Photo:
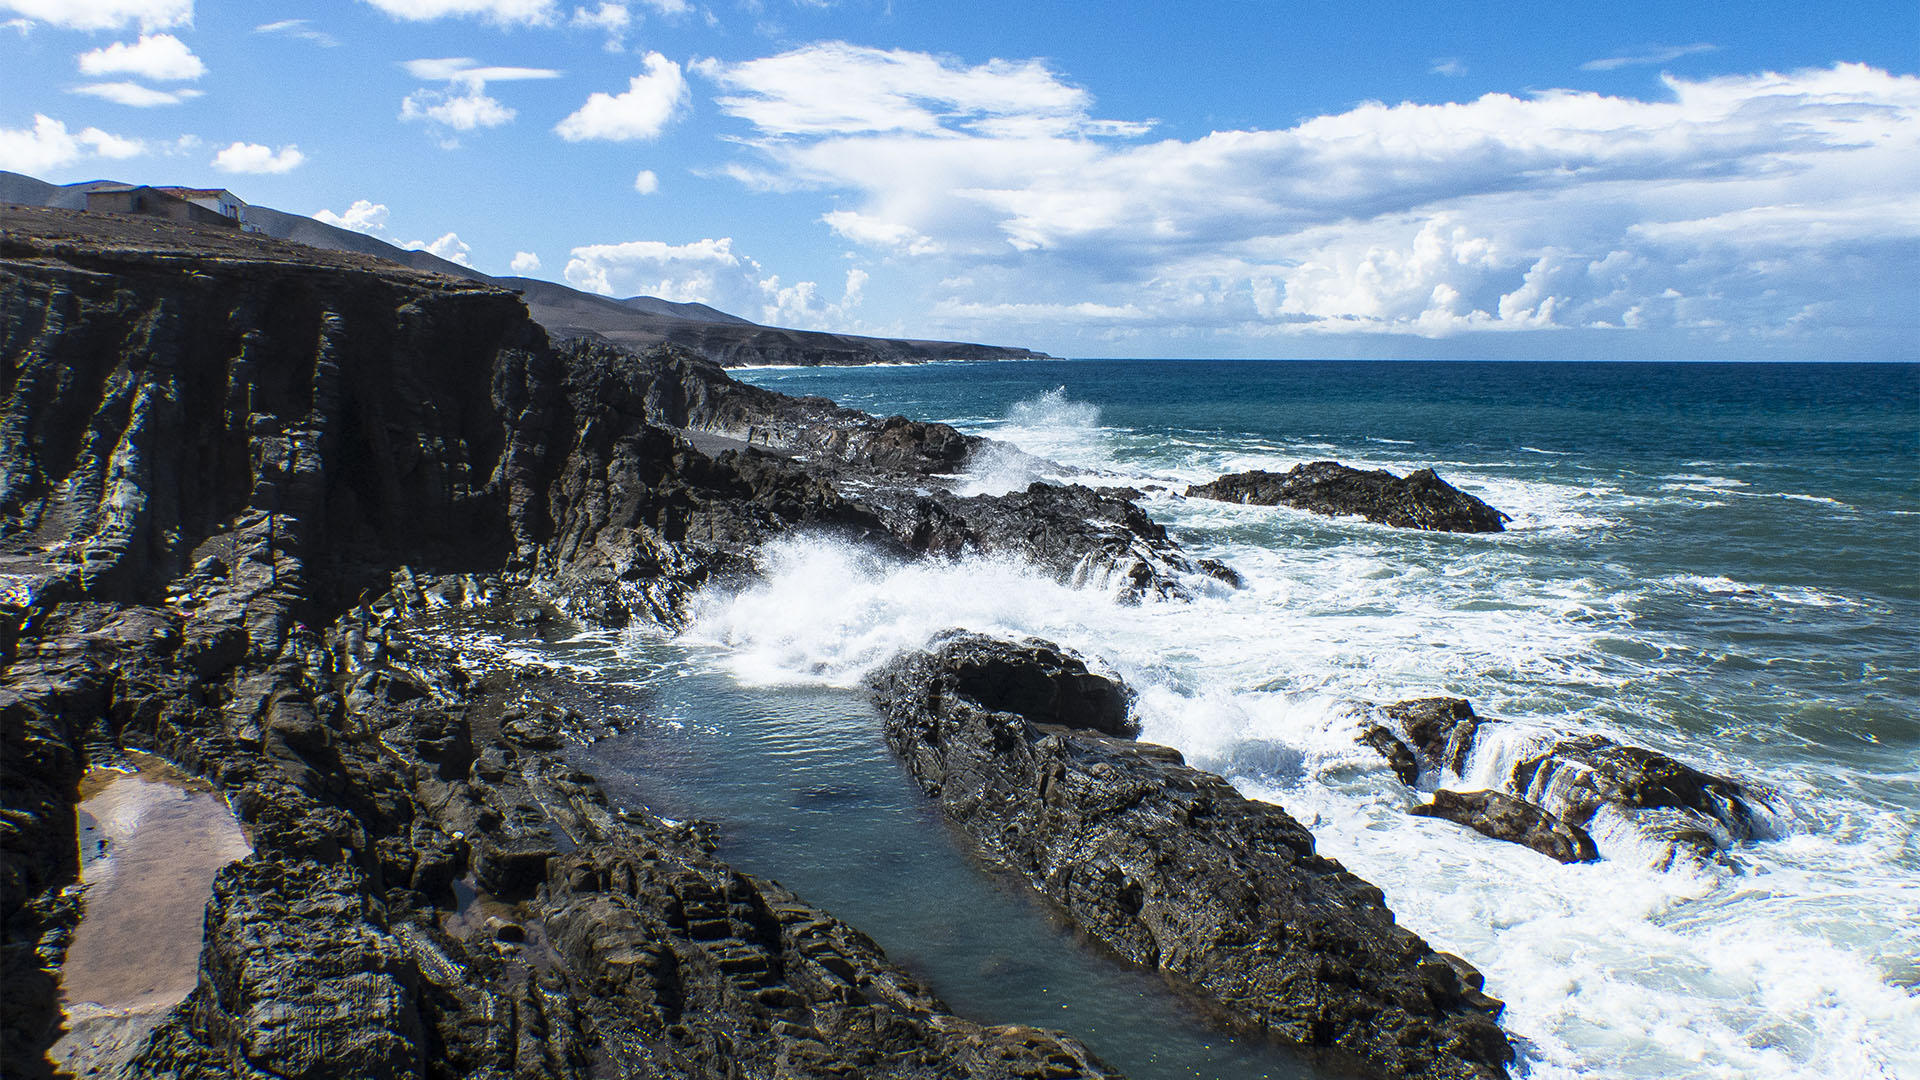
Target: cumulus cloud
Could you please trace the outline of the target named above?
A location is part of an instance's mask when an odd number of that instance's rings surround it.
[[[0,169],[38,175],[89,159],[125,159],[148,152],[149,146],[141,140],[114,135],[91,126],[76,133],[69,132],[64,122],[36,113],[33,126],[19,129],[0,128]]]
[[[511,270],[516,274],[524,275],[539,271],[543,263],[536,253],[527,251],[520,251],[515,253],[510,263]]]
[[[421,250],[463,266],[471,266],[471,247],[451,231],[434,240],[401,240],[392,233],[389,227],[391,214],[389,206],[366,199],[360,199],[353,202],[344,212],[336,213],[324,208],[310,215],[316,220],[329,225],[365,234],[408,250]],[[516,255],[513,264],[515,270],[520,272],[522,258],[532,258],[535,270],[539,260],[530,253],[523,252]]]
[[[597,31],[605,35],[605,49],[610,52],[618,52],[622,50],[625,38],[635,21],[626,4],[602,2],[592,10],[582,7],[575,7],[570,23],[573,28]]]
[[[1684,46],[1657,46],[1638,51],[1590,61],[1582,64],[1580,69],[1590,71],[1608,71],[1628,66],[1658,65],[1689,55],[1718,51],[1718,46],[1708,43],[1698,43]]]
[[[1920,173],[1920,80],[1859,65],[1693,80],[1665,77],[1661,93],[1646,99],[1561,90],[1433,104],[1367,103],[1280,129],[1221,131],[1191,139],[1142,140],[1145,123],[1097,119],[1090,96],[1035,61],[979,64],[833,44],[736,65],[702,60],[694,69],[721,87],[720,107],[746,125],[744,157],[721,170],[754,190],[819,189],[841,197],[822,223],[855,245],[929,264],[924,279],[970,282],[930,296],[952,332],[1012,333],[1024,318],[1090,327],[1109,317],[1164,334],[1390,333],[1442,337],[1484,330],[1749,326],[1813,333],[1833,303],[1893,311],[1910,336],[1916,320],[1891,301],[1889,281],[1911,280],[1920,238],[1909,178]]]
[[[170,33],[142,35],[134,45],[120,42],[77,55],[77,65],[82,74],[91,76],[128,75],[156,81],[186,81],[199,79],[207,70],[203,61],[183,42]]]
[[[362,198],[352,203],[346,211],[338,214],[323,208],[311,215],[314,219],[333,226],[378,237],[385,238],[387,223],[390,217],[389,207]]]
[[[456,92],[422,89],[407,96],[403,101],[399,119],[406,121],[426,121],[457,132],[502,126],[515,118],[517,111],[505,105],[497,99],[480,92],[468,90]]]
[[[321,47],[336,47],[340,44],[339,40],[329,33],[314,28],[309,20],[296,18],[276,21],[256,26],[253,32],[257,34],[281,36],[309,41]]]
[[[469,57],[414,59],[400,65],[417,80],[447,83],[447,89],[421,88],[403,99],[399,120],[425,122],[444,132],[466,132],[505,125],[517,117],[517,111],[484,92],[489,82],[555,79],[562,73],[555,69],[483,65]],[[459,145],[449,137],[442,144],[450,147]]]
[[[641,170],[636,176],[633,187],[636,192],[644,195],[656,193],[659,189],[659,178],[652,170]]]
[[[136,25],[145,30],[159,30],[192,23],[194,15],[194,0],[0,0],[0,11],[12,11],[28,19],[70,29],[92,31],[117,30]]]
[[[224,172],[244,174],[277,174],[289,172],[304,162],[305,156],[293,143],[283,146],[277,150],[264,145],[236,141],[218,152],[211,163],[214,168]]]
[[[556,20],[558,9],[554,0],[364,0],[369,4],[396,18],[411,21],[427,21],[450,17],[476,17],[501,25],[550,25]]]
[[[413,249],[423,250],[435,256],[460,265],[471,267],[471,247],[452,232],[448,232],[437,239],[429,242],[415,241],[407,242],[401,246]]]
[[[151,107],[179,104],[202,95],[201,91],[189,88],[164,91],[125,81],[119,82],[84,84],[70,88],[70,93],[96,97],[122,105],[134,107]]]
[[[833,299],[813,280],[784,283],[777,274],[768,273],[757,261],[736,251],[731,238],[708,239],[678,245],[649,240],[589,245],[574,248],[562,275],[574,287],[608,296],[649,295],[676,302],[699,302],[765,323],[809,329],[855,330],[851,312],[863,302],[869,272],[860,268],[849,269],[840,298]]]
[[[645,72],[630,79],[628,92],[615,95],[593,92],[580,109],[563,119],[553,130],[567,141],[601,140],[620,141],[654,138],[660,134],[691,96],[680,65],[653,51],[643,58]]]

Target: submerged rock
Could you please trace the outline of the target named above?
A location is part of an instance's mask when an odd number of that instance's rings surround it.
[[[1383,470],[1362,471],[1330,460],[1299,464],[1284,474],[1258,470],[1223,476],[1209,483],[1188,487],[1186,496],[1257,505],[1283,505],[1331,516],[1354,515],[1373,522],[1411,529],[1458,532],[1501,532],[1509,516],[1440,479],[1432,469],[1421,469],[1402,478]]]
[[[1623,744],[1597,734],[1570,736],[1524,730],[1474,713],[1467,701],[1451,698],[1424,698],[1373,708],[1373,716],[1384,722],[1364,724],[1358,741],[1377,750],[1407,786],[1418,786],[1427,779],[1463,775],[1474,749],[1494,731],[1518,739],[1496,793],[1436,792],[1436,805],[1414,811],[1471,825],[1485,835],[1522,843],[1559,858],[1555,851],[1576,852],[1601,812],[1613,813],[1672,851],[1710,857],[1732,843],[1762,836],[1767,806],[1763,797],[1738,781],[1700,771],[1660,752]],[[1571,830],[1563,840],[1539,841],[1559,827]],[[1504,801],[1512,799],[1532,808],[1538,819]]]
[[[1435,792],[1432,802],[1411,808],[1414,815],[1439,818],[1467,826],[1486,836],[1521,844],[1563,863],[1590,862],[1598,857],[1593,841],[1584,829],[1564,822],[1536,806],[1510,795],[1493,791],[1457,792],[1443,789]]]
[[[1047,641],[1008,642],[956,631],[877,670],[868,683],[886,719],[886,736],[921,786],[976,840],[983,855],[1023,877],[1081,929],[1135,963],[1158,968],[1222,1008],[1240,1024],[1334,1054],[1371,1075],[1432,1078],[1500,1077],[1513,1052],[1494,1020],[1501,1006],[1462,978],[1459,968],[1395,922],[1378,889],[1316,853],[1312,836],[1279,806],[1247,800],[1218,776],[1188,767],[1175,750],[1131,740],[1124,686],[1087,672],[1083,663]]]

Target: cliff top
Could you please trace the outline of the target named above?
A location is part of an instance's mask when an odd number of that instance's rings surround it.
[[[170,265],[188,261],[232,265],[252,264],[337,269],[373,274],[418,286],[448,291],[507,291],[480,282],[417,270],[371,255],[322,249],[222,227],[177,222],[155,217],[0,204],[0,260],[59,262],[82,267],[98,262]]]

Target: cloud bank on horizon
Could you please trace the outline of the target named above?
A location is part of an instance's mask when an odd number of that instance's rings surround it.
[[[826,4],[699,6],[680,0],[572,6],[545,0],[361,0],[348,18],[286,17],[298,4],[235,11],[189,0],[0,0],[11,20],[0,47],[59,74],[0,104],[0,167],[53,180],[248,176],[243,196],[386,237],[389,219],[441,239],[416,245],[498,273],[558,269],[557,279],[600,293],[698,301],[764,321],[831,330],[993,340],[1073,355],[1487,355],[1920,359],[1920,76],[1840,55],[1776,69],[1732,67],[1739,40],[1639,46],[1611,41],[1562,66],[1561,89],[1463,88],[1489,61],[1421,52],[1405,66],[1429,84],[1422,97],[1371,92],[1364,63],[1338,107],[1216,124],[1204,100],[1157,99],[1137,85],[982,40],[961,51],[852,41],[850,21],[884,40],[890,18],[839,11],[835,37],[799,32]],[[345,116],[311,94],[288,96],[272,122],[252,126],[232,97],[278,91],[222,72],[252,64],[266,43],[363,75],[366,108]],[[1141,108],[1103,107],[1123,92]]]

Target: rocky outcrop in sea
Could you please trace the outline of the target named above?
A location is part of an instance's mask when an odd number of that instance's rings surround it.
[[[1474,533],[1503,531],[1509,516],[1439,478],[1432,469],[1420,469],[1402,478],[1384,470],[1360,470],[1330,460],[1299,464],[1284,474],[1257,470],[1228,475],[1187,489],[1187,496],[1256,505],[1282,505],[1330,516],[1358,516],[1372,522],[1410,529]]]
[[[1663,865],[1677,857],[1710,858],[1734,843],[1766,835],[1774,812],[1766,794],[1731,778],[1706,773],[1655,750],[1623,744],[1599,734],[1572,734],[1529,728],[1476,714],[1468,702],[1453,698],[1424,698],[1376,708],[1359,739],[1379,753],[1410,788],[1465,774],[1477,744],[1500,740],[1500,789],[1472,791],[1435,790],[1433,802],[1414,808],[1413,813],[1458,822],[1493,838],[1524,844],[1562,862],[1588,861],[1598,856],[1590,831],[1603,816],[1620,822],[1664,848]]]
[[[1330,1054],[1373,1075],[1426,1078],[1503,1076],[1513,1053],[1494,1021],[1501,1004],[1480,993],[1478,973],[1396,924],[1379,890],[1316,852],[1312,836],[1279,806],[1246,799],[1218,776],[1190,768],[1173,749],[1134,741],[1128,690],[1047,641],[1009,642],[957,631],[878,669],[868,682],[886,721],[887,738],[921,786],[973,838],[986,858],[1012,871],[1058,907],[1072,924],[1129,960],[1173,975],[1242,1024]]]

